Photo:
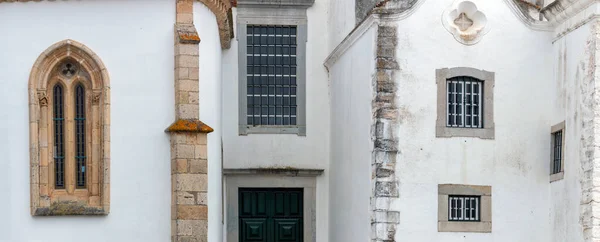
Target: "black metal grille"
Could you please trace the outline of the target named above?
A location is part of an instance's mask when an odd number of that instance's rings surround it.
[[[64,133],[64,101],[63,88],[60,84],[56,84],[53,89],[53,108],[54,116],[53,120],[54,124],[54,159],[55,165],[54,169],[55,173],[55,189],[64,189],[65,185],[64,170],[65,172],[65,159],[64,152],[65,154]]]
[[[562,130],[556,132],[552,134],[553,138],[553,155],[552,170],[552,174],[560,173],[562,170],[562,134],[563,134]]]
[[[483,107],[482,103],[483,97],[483,89],[482,91],[483,82],[475,78],[461,76],[448,79],[447,82],[447,127],[474,128],[483,128],[483,117],[482,119]]]
[[[76,155],[75,159],[76,161],[77,177],[76,182],[77,188],[85,188],[86,184],[86,150],[85,148],[86,144],[85,123],[86,119],[85,106],[85,88],[80,84],[76,86],[75,95],[75,126],[76,148]]]
[[[296,125],[297,109],[297,60],[296,56],[297,50],[297,26],[271,26],[247,25],[247,125]]]
[[[448,221],[480,221],[480,196],[472,196],[454,195],[450,195],[448,202]]]

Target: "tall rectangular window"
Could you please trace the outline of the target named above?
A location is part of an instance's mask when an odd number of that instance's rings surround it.
[[[81,189],[86,187],[86,142],[85,123],[86,119],[85,100],[85,88],[80,84],[76,86],[75,95],[75,126],[76,148],[76,177],[76,187]]]
[[[53,151],[54,155],[55,169],[54,167],[55,175],[55,189],[65,189],[65,151],[64,122],[65,119],[64,114],[64,103],[63,88],[61,84],[56,84],[53,89],[53,105],[54,116],[53,120],[54,124],[54,149]]]
[[[563,149],[562,151],[563,143],[562,145],[563,138],[563,134],[562,129],[558,131],[553,133],[552,136],[552,141],[553,145],[552,150],[552,165],[551,169],[552,173],[550,174],[556,174],[561,172],[562,170],[562,165]]]
[[[448,221],[480,221],[480,196],[474,196],[452,195],[448,195]]]
[[[239,135],[260,134],[295,134],[299,136],[306,136],[306,101],[307,97],[306,80],[307,14],[307,8],[313,4],[314,0],[298,0],[290,1],[268,0],[259,1],[238,1],[237,21],[238,51],[238,79]]]
[[[454,78],[447,79],[447,127],[470,128],[483,128],[483,117],[482,119],[483,107],[482,103],[483,97],[483,82],[472,77],[463,76],[453,77]]]
[[[246,69],[247,89],[247,126],[297,125],[297,26],[255,25],[247,25],[246,41],[247,55]]]

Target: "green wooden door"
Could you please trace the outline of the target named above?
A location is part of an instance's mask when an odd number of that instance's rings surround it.
[[[280,188],[239,188],[239,230],[240,242],[303,242],[303,189],[299,188],[286,189]]]

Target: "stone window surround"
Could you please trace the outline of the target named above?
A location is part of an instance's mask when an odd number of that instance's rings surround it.
[[[307,16],[306,9],[315,2],[303,0],[295,4],[278,1],[274,5],[275,1],[242,1],[238,1],[237,15],[238,65],[238,76],[239,130],[239,135],[258,134],[296,134],[300,136],[306,136],[306,53],[307,31]],[[274,126],[276,125],[252,126],[247,124],[247,81],[246,77],[247,73],[246,58],[247,52],[246,43],[246,25],[297,25],[297,121],[296,125]]]
[[[89,215],[108,215],[110,206],[109,168],[110,158],[110,111],[109,76],[100,58],[84,45],[72,40],[64,40],[51,46],[39,56],[32,69],[29,80],[30,156],[31,212],[32,216]],[[74,135],[74,126],[69,124],[68,117],[72,116],[73,106],[72,98],[68,90],[72,89],[73,85],[80,82],[86,86],[86,115],[90,121],[86,122],[87,149],[87,185],[85,189],[75,189],[74,185],[67,180],[65,189],[55,190],[53,166],[52,143],[52,86],[58,82],[62,82],[65,89],[65,114],[67,118],[65,129],[65,135],[69,136]],[[58,65],[68,60],[77,63],[80,73],[68,81],[56,74]],[[73,150],[66,146],[69,157],[74,155]]]
[[[491,186],[464,185],[454,184],[438,184],[438,232],[463,232],[486,233],[492,233],[492,190]],[[464,222],[454,221],[449,221],[448,216],[448,199],[449,195],[481,196],[480,205],[480,221],[475,222],[469,221]]]
[[[436,137],[440,138],[443,137],[475,137],[483,139],[495,139],[494,108],[494,95],[495,73],[468,67],[456,67],[454,68],[445,68],[436,70],[437,93],[437,109],[436,132]],[[446,127],[447,111],[447,79],[459,76],[469,76],[483,81],[483,128],[460,128]]]
[[[239,221],[238,216],[239,208],[238,191],[240,187],[255,188],[303,188],[304,192],[303,205],[304,203],[303,229],[304,233],[303,237],[305,242],[315,242],[316,240],[316,185],[316,177],[322,174],[324,170],[292,169],[224,169],[223,173],[225,180],[225,194],[224,201],[226,208],[225,214],[226,220],[226,242],[237,242],[239,239]]]
[[[550,174],[550,182],[561,180],[564,178],[564,167],[565,159],[564,161],[565,141],[565,121],[563,121],[551,127],[551,135],[555,133],[555,132],[562,131],[562,137],[561,168],[561,172],[554,174]],[[551,146],[550,153],[551,151],[550,158],[551,156],[550,163],[550,168],[552,168],[554,155],[553,149],[554,145],[554,140],[555,139],[551,138]],[[551,170],[550,173],[552,172]]]

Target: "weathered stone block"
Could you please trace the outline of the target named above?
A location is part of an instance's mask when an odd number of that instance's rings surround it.
[[[380,197],[397,197],[399,196],[398,187],[397,183],[395,182],[376,182],[375,189],[375,196]]]
[[[185,191],[177,191],[175,195],[176,197],[176,204],[192,205],[196,204],[196,199],[193,193]]]
[[[194,145],[180,144],[176,144],[178,145],[175,145],[176,158],[179,159],[190,159],[194,158]]]
[[[196,196],[196,204],[203,205],[207,205],[208,200],[206,192],[198,192]]]
[[[378,36],[381,37],[395,37],[397,34],[397,28],[392,26],[379,26],[378,29]]]
[[[198,68],[199,64],[199,58],[198,56],[190,55],[179,55],[175,57],[176,61],[175,66],[177,68]]]
[[[399,223],[400,221],[400,212],[395,211],[379,210],[375,210],[373,214],[372,222],[379,223]]]
[[[207,146],[205,145],[195,145],[195,159],[207,159]]]
[[[188,160],[186,159],[175,159],[174,169],[173,172],[176,173],[186,173],[188,170]]]
[[[208,225],[207,220],[177,220],[177,235],[188,236],[206,236],[207,234],[207,227]]]
[[[199,49],[198,45],[192,44],[179,44],[175,46],[176,51],[176,55],[183,55],[196,56],[197,59],[199,54]]]
[[[197,80],[177,80],[177,90],[175,91],[181,91],[186,92],[195,91],[195,92],[199,91],[199,81]]]
[[[206,220],[207,218],[207,214],[208,210],[207,206],[201,205],[177,205],[176,209],[177,211],[177,219],[192,220]]]
[[[208,178],[206,174],[177,174],[176,177],[176,191],[207,191],[207,180]]]
[[[193,174],[197,174],[198,173],[203,174],[207,174],[207,168],[208,170],[207,164],[208,164],[207,160],[199,159],[193,159],[189,161],[189,165],[190,169],[189,172]]]
[[[396,62],[394,58],[380,57],[378,57],[376,61],[376,66],[378,69],[382,69],[399,70],[399,66],[397,62]]]

